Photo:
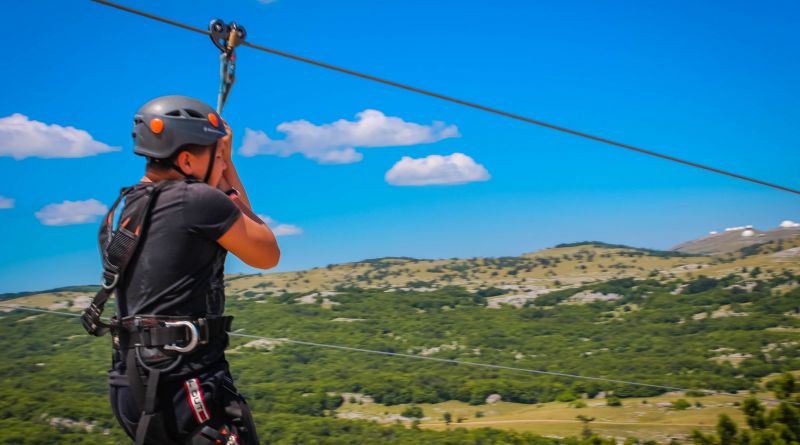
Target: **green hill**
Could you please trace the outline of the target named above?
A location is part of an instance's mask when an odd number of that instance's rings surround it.
[[[775,373],[800,370],[800,260],[770,249],[714,256],[686,256],[592,242],[560,246],[515,257],[438,260],[381,258],[297,272],[228,276],[228,312],[236,316],[236,332],[279,339],[284,338],[438,358],[478,362],[678,387],[729,392],[762,390],[762,381]],[[685,396],[701,403],[692,416],[708,416],[708,429],[719,412],[735,415],[734,399],[698,398],[699,393],[671,395],[655,388],[415,360],[270,341],[233,337],[228,355],[237,380],[253,406],[262,434],[274,443],[556,443],[530,433],[564,437],[579,434],[580,400],[592,413],[616,419],[614,411],[631,416],[601,430],[605,435],[656,439],[687,438],[697,424],[676,422],[668,406],[656,406]],[[103,375],[107,367],[109,340],[86,337],[76,319],[6,310],[0,323],[0,346],[8,353],[0,368],[3,385],[1,443],[121,443],[121,434],[109,414]],[[22,296],[3,302],[77,312],[87,303],[88,289],[75,288]],[[473,414],[459,422],[464,431],[432,431],[444,428],[441,409]],[[611,394],[625,406],[649,400],[649,407],[621,412],[607,406]],[[414,404],[426,413],[416,430],[402,412]],[[523,434],[514,426],[538,416],[549,422],[527,422]],[[488,396],[500,396],[504,405],[486,405]],[[406,427],[382,426],[399,421]],[[471,429],[488,425],[496,430]]]

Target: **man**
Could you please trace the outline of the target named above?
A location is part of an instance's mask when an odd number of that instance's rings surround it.
[[[269,227],[256,216],[231,158],[231,129],[209,105],[185,96],[164,96],[148,102],[136,114],[134,122],[134,153],[147,157],[146,174],[137,185],[124,190],[101,227],[100,242],[104,263],[104,289],[116,290],[118,312],[110,326],[114,344],[112,367],[109,373],[111,407],[121,426],[137,444],[229,444],[256,445],[258,441],[249,409],[233,383],[224,354],[232,317],[223,316],[225,302],[223,272],[226,253],[231,252],[252,267],[267,269],[277,265],[281,253]],[[124,196],[125,204],[114,230],[115,207]]]

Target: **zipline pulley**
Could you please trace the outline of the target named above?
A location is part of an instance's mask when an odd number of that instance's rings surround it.
[[[215,46],[221,51],[220,58],[220,84],[216,109],[217,113],[221,114],[231,89],[235,81],[235,66],[236,58],[235,49],[246,37],[246,29],[235,22],[227,24],[220,19],[214,19],[209,24],[209,30],[211,39]]]

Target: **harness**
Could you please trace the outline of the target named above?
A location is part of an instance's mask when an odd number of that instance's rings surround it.
[[[233,317],[212,315],[200,318],[165,316],[156,314],[150,315],[131,315],[120,318],[116,315],[107,323],[100,319],[104,306],[124,279],[126,271],[147,233],[151,212],[160,193],[171,181],[161,181],[144,187],[144,195],[132,201],[126,200],[125,209],[129,210],[128,217],[114,228],[114,221],[119,204],[141,185],[123,188],[102,223],[99,235],[99,241],[103,267],[101,287],[81,317],[82,324],[88,333],[98,337],[110,332],[113,336],[116,357],[124,362],[131,396],[142,413],[135,436],[137,445],[154,442],[161,443],[167,436],[161,413],[156,409],[159,381],[162,375],[181,376],[174,372],[184,361],[185,357],[230,331]],[[230,409],[234,415],[246,409],[242,398],[231,384],[231,392],[236,397],[230,397],[226,412]],[[146,363],[144,355],[155,350],[163,352],[168,364],[160,366]],[[208,426],[204,426],[199,434],[205,431],[208,436]],[[147,375],[146,384],[143,380],[141,372]]]
[[[101,288],[94,297],[88,308],[82,313],[81,320],[83,326],[90,335],[102,336],[118,327],[116,317],[112,319],[110,324],[103,322],[101,317],[105,304],[112,295],[132,258],[135,254],[140,241],[146,231],[146,226],[149,222],[149,215],[156,198],[167,182],[163,181],[145,187],[146,194],[143,200],[139,201],[139,208],[135,209],[132,216],[124,221],[114,230],[113,221],[118,205],[135,187],[122,188],[118,197],[113,204],[103,221],[100,228],[99,241],[103,267],[101,282]]]

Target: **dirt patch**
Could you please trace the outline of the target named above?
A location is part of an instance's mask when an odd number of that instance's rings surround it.
[[[708,264],[690,263],[692,264],[687,264],[674,267],[669,271],[673,272],[681,272],[699,270],[710,267]]]
[[[249,342],[241,346],[241,347],[272,351],[276,347],[286,343],[285,339],[258,339]],[[239,347],[235,348],[239,350]]]
[[[598,292],[583,291],[574,295],[567,300],[567,303],[578,304],[585,304],[590,303],[596,301],[614,301],[623,297],[618,294],[612,293],[606,294]]]
[[[709,359],[721,364],[724,363],[730,363],[732,366],[737,367],[746,359],[752,358],[752,354],[742,353],[730,353],[710,358]]]
[[[438,353],[442,351],[451,350],[457,350],[465,348],[456,342],[451,343],[429,348],[422,349],[421,351],[417,352],[418,355],[425,356],[429,356]]]
[[[731,309],[730,305],[725,305],[710,313],[710,318],[715,319],[720,318],[749,316],[750,314],[746,312],[735,312]],[[702,313],[697,313],[692,316],[692,320],[702,320],[708,318],[709,316],[708,312],[700,312]]]
[[[784,259],[792,259],[800,257],[800,247],[796,247],[787,249],[772,254],[773,258]]]

